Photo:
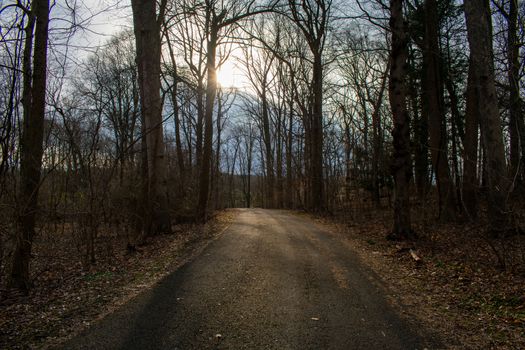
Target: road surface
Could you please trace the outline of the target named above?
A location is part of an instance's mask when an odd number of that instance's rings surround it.
[[[384,300],[384,294],[374,274],[360,263],[339,240],[305,217],[286,211],[254,209],[239,209],[233,224],[199,256],[162,281],[154,288],[144,293],[79,336],[64,345],[64,349],[181,349],[422,349],[429,344],[419,330],[411,329]]]

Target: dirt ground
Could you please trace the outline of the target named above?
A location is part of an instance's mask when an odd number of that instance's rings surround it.
[[[205,225],[178,225],[173,227],[174,233],[170,235],[161,235],[150,238],[146,244],[133,251],[126,250],[127,238],[108,235],[99,237],[96,254],[97,259],[95,264],[87,265],[82,260],[74,235],[57,232],[48,232],[37,237],[33,247],[33,258],[31,263],[34,279],[34,285],[28,297],[3,289],[0,300],[0,349],[19,349],[50,348],[77,334],[94,322],[115,310],[142,291],[149,288],[200,251],[226,228],[232,220],[232,213],[224,210]]]
[[[385,240],[391,226],[389,210],[379,210],[358,218],[339,213],[333,216],[315,218],[320,222],[332,225],[334,233],[343,235],[347,246],[354,250],[362,261],[381,276],[390,292],[389,301],[400,309],[415,328],[420,324],[431,330],[435,331],[448,349],[525,349],[525,236],[519,235],[502,239],[488,239],[483,232],[483,224],[477,223],[440,224],[435,222],[415,223],[414,228],[419,237],[416,242],[406,243]],[[411,251],[419,258],[419,262],[412,256]]]

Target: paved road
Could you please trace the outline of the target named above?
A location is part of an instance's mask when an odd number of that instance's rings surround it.
[[[234,223],[220,238],[209,245],[200,256],[163,280],[157,287],[145,293],[65,345],[66,349],[302,349],[423,349],[426,342],[405,324],[386,303],[372,273],[360,264],[338,240],[307,219],[289,212],[257,209],[244,210],[239,209]]]

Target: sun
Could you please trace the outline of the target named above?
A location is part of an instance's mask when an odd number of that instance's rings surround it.
[[[247,77],[243,74],[242,70],[237,67],[233,62],[225,61],[217,70],[217,81],[220,86],[224,88],[240,88],[247,83]]]

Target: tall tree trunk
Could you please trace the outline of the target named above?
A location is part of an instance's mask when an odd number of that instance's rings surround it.
[[[156,8],[156,2],[145,0],[131,0],[132,5],[138,73],[139,77],[139,88],[145,125],[148,169],[148,197],[144,233],[148,235],[171,232],[171,221],[168,206],[168,195],[167,191],[165,150],[163,137],[162,114],[162,102],[160,94],[160,62],[161,54],[160,27],[157,21]]]
[[[173,73],[172,80],[173,78],[173,85],[171,91],[171,97],[173,110],[174,124],[175,142],[176,148],[177,162],[179,170],[179,191],[182,199],[185,195],[185,168],[183,152],[182,147],[179,104],[177,99],[178,91],[178,82],[179,78],[177,70],[177,65],[172,47],[169,36],[169,32],[167,29],[165,35],[167,42],[167,44],[172,65]]]
[[[142,215],[142,221],[138,224],[136,228],[140,234],[137,241],[140,243],[144,240],[148,233],[146,229],[147,225],[148,215],[144,213],[148,212],[148,165],[148,157],[146,135],[147,135],[146,128],[146,124],[145,117],[143,113],[140,114],[141,122],[140,163],[140,179],[141,191],[139,201],[137,207],[137,216]]]
[[[323,114],[322,110],[323,88],[323,73],[322,56],[320,52],[314,52],[313,75],[312,83],[313,99],[313,103],[311,119],[310,142],[310,168],[311,184],[309,206],[311,210],[317,211],[325,209],[323,182]]]
[[[454,88],[453,81],[447,73],[446,83],[445,84],[449,95],[451,110],[451,136],[452,156],[452,160],[454,175],[454,181],[451,185],[455,193],[457,203],[456,206],[460,207],[457,204],[461,203],[461,194],[460,183],[461,185],[460,167],[458,157],[460,157],[458,144],[458,140],[463,138],[464,133],[462,128],[457,96]]]
[[[202,163],[203,151],[203,133],[205,114],[206,113],[204,103],[204,91],[203,82],[199,79],[197,86],[196,96],[197,108],[196,138],[195,152],[196,166],[198,172],[200,168]]]
[[[436,181],[439,199],[439,213],[440,219],[446,221],[456,216],[456,204],[452,181],[448,162],[447,151],[448,145],[446,137],[446,128],[444,104],[442,74],[439,41],[439,27],[437,3],[436,0],[425,0],[425,43],[423,53],[423,58],[425,70],[423,89],[423,98],[426,111],[428,115],[431,157],[434,173],[436,177]]]
[[[26,46],[24,52],[24,76],[23,109],[24,115],[22,135],[20,143],[20,187],[18,197],[19,207],[17,234],[10,270],[10,284],[14,287],[27,291],[30,287],[30,262],[32,243],[35,231],[36,218],[42,163],[44,126],[46,89],[47,55],[49,16],[49,0],[35,0],[32,5],[28,26],[26,30]],[[30,59],[33,36],[34,17],[36,21],[34,44],[33,69],[26,72],[30,67]]]
[[[252,204],[251,187],[252,160],[253,152],[253,142],[254,144],[253,136],[250,129],[250,133],[247,150],[247,176],[246,207],[250,208]]]
[[[301,107],[303,114],[303,124],[305,131],[305,139],[304,146],[305,162],[308,184],[308,190],[306,198],[306,204],[309,209],[315,211],[320,211],[325,209],[323,173],[323,59],[323,52],[326,36],[326,32],[330,18],[332,0],[320,0],[306,1],[288,0],[290,12],[297,26],[304,36],[312,54],[312,78],[310,86],[309,104],[308,108]]]
[[[179,178],[180,186],[179,184],[180,192],[181,196],[184,197],[185,193],[185,187],[186,175],[184,157],[182,146],[180,119],[179,106],[177,100],[177,83],[175,80],[172,92],[173,109],[174,123],[174,128],[176,149],[177,161],[178,166],[179,170]]]
[[[415,182],[418,198],[424,200],[428,191],[429,179],[428,144],[428,117],[426,113],[419,113],[418,97],[416,91],[412,92],[409,92],[412,112],[414,120],[414,154],[415,176]]]
[[[197,219],[205,221],[207,218],[207,211],[209,197],[210,179],[210,175],[213,147],[213,113],[215,100],[217,92],[216,65],[216,53],[219,27],[215,15],[211,17],[209,38],[207,45],[207,75],[206,102],[204,124],[204,143],[202,160],[200,169],[199,182],[199,196],[197,208]]]
[[[349,122],[345,120],[344,123],[344,146],[345,152],[345,199],[348,204],[350,201],[352,179],[351,158],[352,147],[351,140],[351,134],[350,129]]]
[[[222,125],[221,127],[222,119],[222,92],[217,99],[217,121],[216,119],[217,131],[216,147],[215,156],[215,162],[213,180],[212,182],[214,195],[214,206],[216,210],[220,209],[221,205],[220,200],[220,184],[222,176],[220,170],[220,153],[222,145],[221,134],[222,136]],[[219,89],[219,93],[221,92]]]
[[[266,81],[263,82],[261,97],[262,109],[263,135],[263,138],[265,150],[266,181],[266,199],[265,203],[267,208],[273,208],[275,205],[275,195],[274,188],[275,190],[274,177],[274,160],[272,146],[272,142],[270,130],[270,123],[268,109],[268,103],[266,93]]]
[[[282,119],[282,112],[279,112],[277,124],[276,143],[276,204],[276,208],[283,208],[283,166],[282,162],[283,158],[282,151],[283,153],[282,146],[282,133],[284,121]]]
[[[478,143],[478,135],[479,125],[478,121],[479,111],[479,83],[475,81],[476,77],[474,73],[474,67],[470,59],[466,96],[465,136],[463,142],[464,147],[463,164],[463,171],[462,198],[464,206],[468,216],[472,219],[477,218],[477,203],[476,192],[478,188],[477,163]]]
[[[429,181],[429,169],[428,146],[428,114],[421,110],[423,104],[420,100],[421,95],[416,87],[408,91],[408,101],[411,113],[414,133],[413,147],[414,159],[414,170],[415,184],[418,197],[421,200],[425,200],[428,191]],[[414,70],[408,77],[408,85],[415,87],[417,84],[417,77],[425,73],[421,70]],[[409,48],[409,52],[408,63],[409,67],[415,67],[415,59],[414,50]],[[421,80],[421,89],[424,89],[423,84]]]
[[[394,124],[392,133],[394,146],[392,166],[392,172],[394,179],[394,222],[392,231],[388,237],[392,239],[404,239],[414,237],[411,227],[409,193],[409,185],[412,171],[411,166],[410,143],[409,117],[406,105],[406,88],[404,80],[406,75],[406,67],[408,52],[408,40],[405,22],[403,16],[403,0],[390,0],[390,27],[392,35],[391,60],[389,90],[389,95]]]
[[[525,132],[525,130],[519,128],[523,118],[521,108],[519,86],[519,82],[520,76],[519,71],[520,67],[519,60],[519,51],[520,43],[518,42],[517,31],[518,12],[517,3],[518,0],[510,0],[508,19],[507,53],[508,61],[508,80],[510,92],[509,111],[510,119],[509,123],[510,139],[510,174],[512,178],[517,180],[516,184],[521,185],[521,178],[520,163],[521,159],[520,152],[520,133]]]
[[[294,207],[293,199],[293,190],[292,192],[293,184],[292,154],[293,150],[293,114],[294,96],[293,89],[292,87],[289,103],[289,107],[288,126],[286,140],[286,185],[287,189],[286,194],[286,207],[289,209]],[[294,81],[292,76],[292,82]]]
[[[373,149],[372,166],[373,188],[373,197],[376,207],[380,207],[380,187],[379,166],[381,151],[381,147],[382,129],[380,117],[381,107],[383,100],[383,96],[386,89],[386,84],[388,75],[388,71],[389,67],[387,65],[387,68],[382,79],[381,85],[377,99],[374,105],[374,109],[372,115],[373,139]]]
[[[471,53],[472,72],[479,84],[479,93],[478,97],[479,107],[479,119],[482,141],[487,161],[486,165],[489,202],[489,217],[492,233],[496,235],[509,229],[510,219],[507,200],[510,184],[506,175],[505,150],[503,140],[501,121],[498,108],[498,103],[495,85],[495,80],[492,41],[492,31],[491,14],[488,0],[464,0],[468,39]]]

